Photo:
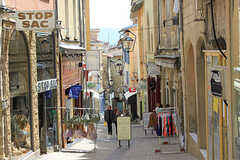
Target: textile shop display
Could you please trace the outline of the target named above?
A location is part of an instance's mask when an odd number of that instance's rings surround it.
[[[156,131],[158,136],[162,136],[166,137],[171,136],[177,136],[176,119],[176,113],[168,112],[160,112],[158,115],[158,120],[157,131]]]
[[[31,150],[30,130],[30,123],[28,118],[23,114],[15,114],[12,118],[12,138],[12,146],[13,156],[19,156],[26,153]]]

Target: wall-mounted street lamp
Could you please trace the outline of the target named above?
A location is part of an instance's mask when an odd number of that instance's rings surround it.
[[[129,30],[125,30],[120,36],[120,41],[119,39],[120,45],[121,45],[123,50],[126,51],[133,51],[135,43],[136,37],[136,35],[132,32]]]
[[[112,78],[109,82],[111,88],[113,86],[113,82]]]
[[[116,72],[120,74],[121,76],[123,71],[123,66],[122,61],[123,60],[119,59],[115,61],[111,60],[111,62],[113,62]]]

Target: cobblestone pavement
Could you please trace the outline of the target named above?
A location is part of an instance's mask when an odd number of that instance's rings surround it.
[[[179,145],[175,143],[177,142],[177,138],[165,139],[160,139],[155,136],[152,136],[150,131],[145,137],[144,132],[142,125],[132,125],[132,139],[130,143],[130,148],[128,148],[127,142],[121,142],[122,146],[123,147],[119,147],[117,139],[115,133],[111,137],[107,135],[107,129],[102,124],[98,124],[98,138],[96,144],[96,148],[95,152],[87,153],[81,153],[75,152],[84,146],[85,150],[89,149],[90,150],[93,148],[94,144],[90,144],[87,140],[83,140],[73,145],[68,152],[56,152],[47,154],[41,156],[39,160],[56,160],[54,159],[61,160],[196,160],[188,153],[184,153],[179,151]],[[163,144],[166,140],[170,144]],[[160,150],[160,152],[155,152],[156,148]],[[112,131],[115,131],[114,126]]]

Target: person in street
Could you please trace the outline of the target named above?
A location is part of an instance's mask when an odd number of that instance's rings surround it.
[[[157,131],[158,123],[158,118],[155,110],[154,109],[149,118],[149,121],[148,128],[152,127],[150,128],[152,128],[156,131]]]
[[[124,109],[124,114],[122,115],[126,116],[130,116],[130,114],[128,110],[129,109]]]
[[[117,134],[117,117],[120,116],[120,113],[116,107],[114,110],[114,111],[113,117],[114,115],[113,123],[115,124],[116,132],[116,136]]]
[[[155,109],[156,114],[158,115],[159,112],[161,112],[162,105],[161,107],[160,103],[157,103]]]
[[[110,105],[106,108],[108,109],[104,111],[104,120],[107,122],[108,132],[109,135],[112,135],[112,124],[114,116],[113,115],[112,107]]]

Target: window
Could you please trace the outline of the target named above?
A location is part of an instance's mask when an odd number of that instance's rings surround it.
[[[167,0],[166,3],[166,19],[169,19],[171,15],[170,6],[170,0]]]

